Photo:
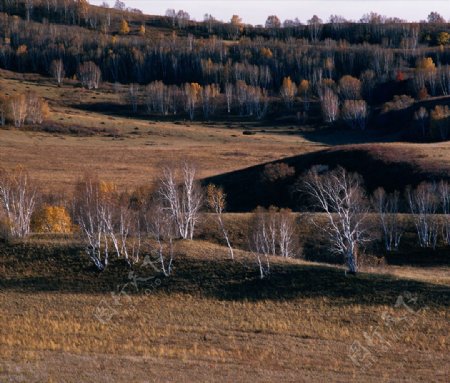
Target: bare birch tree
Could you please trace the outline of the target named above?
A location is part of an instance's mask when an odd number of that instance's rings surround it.
[[[26,122],[33,124],[42,124],[45,119],[50,113],[47,101],[40,97],[34,92],[28,92],[25,97],[26,97],[27,107],[27,113]]]
[[[270,253],[270,234],[267,227],[266,216],[263,209],[257,209],[254,214],[252,221],[249,237],[249,248],[256,258],[260,274],[260,279],[264,279],[270,275],[270,261],[269,257]]]
[[[107,266],[109,262],[109,254],[108,250],[109,242],[103,217],[106,209],[102,206],[103,202],[101,194],[100,184],[98,180],[92,176],[86,175],[83,180],[79,181],[76,187],[75,199],[74,203],[75,211],[75,217],[86,245],[85,249],[88,256],[100,271],[104,270]]]
[[[342,109],[342,117],[345,122],[352,128],[358,128],[364,130],[366,125],[367,113],[368,115],[367,108],[367,103],[363,100],[345,100]]]
[[[287,258],[294,257],[297,249],[297,245],[295,225],[295,218],[290,209],[281,209],[278,215],[278,240],[279,252],[280,256]]]
[[[26,117],[27,117],[28,109],[27,110],[28,104],[25,95],[21,94],[13,96],[9,99],[9,106],[10,114],[16,128],[20,128],[24,125]]]
[[[424,182],[418,185],[416,189],[407,188],[406,196],[410,209],[412,215],[413,215],[419,241],[420,247],[430,247],[435,248],[437,243],[439,226],[437,217],[436,216],[438,205],[438,200],[436,190],[436,185]]]
[[[399,194],[397,190],[392,194],[387,194],[383,188],[379,188],[374,192],[372,200],[373,205],[379,216],[384,238],[385,247],[387,251],[397,251],[399,247],[400,242],[403,232],[399,219]]]
[[[132,108],[132,110],[135,114],[137,112],[139,100],[140,89],[139,84],[137,84],[131,83],[128,88],[127,97],[127,99]]]
[[[64,63],[62,59],[56,59],[58,60],[53,60],[50,67],[50,73],[57,82],[57,83],[59,87],[62,83],[65,75]]]
[[[30,233],[30,226],[31,218],[35,208],[37,195],[36,189],[26,170],[20,166],[10,171],[0,169],[0,205],[6,216],[9,229],[12,237],[23,238]]]
[[[450,186],[448,182],[442,180],[438,186],[438,192],[443,216],[442,225],[442,234],[444,242],[450,245]]]
[[[231,113],[231,108],[233,100],[233,86],[232,84],[227,82],[225,85],[225,93],[227,105],[227,110],[228,114]]]
[[[326,87],[323,92],[321,99],[321,106],[323,117],[325,121],[331,123],[335,121],[338,117],[339,111],[339,99],[332,89]]]
[[[223,212],[226,207],[226,195],[223,191],[223,189],[216,186],[210,183],[207,188],[207,201],[209,206],[215,213],[216,218],[223,235],[228,247],[230,256],[233,261],[234,259],[234,253],[229,237],[228,232],[225,227],[223,220]]]
[[[102,271],[108,266],[110,255],[115,254],[116,258],[123,259],[130,265],[139,261],[141,245],[141,230],[137,212],[133,211],[126,196],[120,196],[117,192],[114,184],[104,182],[91,175],[86,175],[76,186],[75,199],[74,204],[76,221],[80,227],[82,236],[86,245],[86,252],[97,268]]]
[[[185,161],[178,168],[167,166],[162,170],[162,175],[158,192],[178,231],[181,238],[193,240],[194,230],[199,218],[199,212],[203,203],[203,194],[201,188],[196,179],[197,169],[193,164]]]
[[[317,207],[324,211],[328,221],[328,225],[317,225],[329,238],[331,251],[344,257],[349,273],[356,273],[358,269],[358,250],[363,243],[368,240],[367,231],[368,227],[367,220],[368,205],[362,183],[362,177],[355,173],[349,173],[341,166],[331,171],[322,171],[322,167],[316,166],[311,169],[304,178],[302,188],[312,199]]]
[[[156,243],[156,250],[160,271],[167,277],[171,276],[174,257],[174,249],[173,242],[176,235],[176,230],[170,211],[166,210],[162,202],[158,200],[153,202],[145,216],[145,225],[147,233]]]
[[[92,61],[88,61],[79,65],[77,69],[77,77],[83,86],[87,87],[89,89],[97,89],[99,86],[101,78],[101,71],[99,67]]]
[[[249,243],[250,249],[256,257],[260,272],[261,279],[270,274],[270,263],[269,256],[278,256],[290,258],[295,256],[297,249],[297,245],[295,225],[295,217],[289,209],[282,209],[280,210],[275,207],[271,207],[267,210],[258,206],[253,215],[249,237]]]

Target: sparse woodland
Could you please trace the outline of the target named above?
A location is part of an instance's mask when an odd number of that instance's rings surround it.
[[[184,10],[168,9],[163,16],[146,15],[120,1],[95,7],[86,0],[6,0],[0,2],[0,382],[27,382],[266,381],[325,382],[342,381],[387,382],[414,381],[447,382],[450,350],[448,344],[450,225],[450,22],[446,3],[417,23],[369,12],[354,22],[336,14],[324,21],[314,14],[283,20],[271,13],[263,25],[246,25],[237,13],[225,22],[208,13],[198,22]]]
[[[174,241],[194,239],[197,224],[207,218],[208,209],[215,215],[222,238],[229,250],[230,258],[234,260],[233,245],[223,217],[226,206],[226,196],[221,188],[210,183],[205,190],[196,178],[197,167],[189,161],[162,168],[160,180],[155,188],[141,187],[130,193],[119,192],[114,184],[105,182],[90,174],[84,175],[77,184],[71,200],[60,199],[57,205],[50,204],[52,197],[39,192],[36,184],[23,168],[0,172],[0,222],[5,238],[24,238],[32,232],[73,234],[83,242],[87,254],[100,272],[107,267],[111,259],[124,259],[129,266],[141,262],[147,256],[154,256],[163,274],[170,277],[174,254]],[[349,272],[356,273],[363,262],[358,256],[365,246],[375,243],[383,244],[381,253],[398,251],[405,230],[404,213],[408,214],[416,229],[416,246],[424,248],[448,247],[450,243],[450,188],[448,182],[422,183],[415,188],[407,188],[404,198],[400,198],[399,192],[387,193],[380,187],[370,197],[366,192],[361,177],[340,167],[333,169],[318,165],[297,180],[296,189],[307,202],[308,211],[325,212],[326,221],[300,219],[289,209],[267,208],[257,207],[248,226],[247,242],[242,248],[254,254],[262,279],[270,275],[270,256],[300,259],[303,255],[299,246],[299,225],[312,225],[322,232],[330,254],[336,255],[346,263]],[[287,164],[281,164],[275,169],[269,167],[261,176],[272,179],[289,173]]]

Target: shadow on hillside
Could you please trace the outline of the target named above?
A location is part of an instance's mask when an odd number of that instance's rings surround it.
[[[295,176],[291,176],[272,182],[265,181],[263,176],[266,164],[257,165],[248,168],[211,177],[203,180],[204,185],[211,183],[221,186],[227,195],[227,207],[229,212],[248,212],[259,206],[268,207],[272,205],[300,210],[307,199],[296,192],[297,188],[295,184],[299,177],[314,165],[326,165],[332,168],[339,165],[350,171],[356,172],[362,175],[367,189],[370,193],[378,187],[383,187],[390,192],[394,190],[403,191],[407,185],[415,185],[421,181],[433,179],[448,178],[448,175],[425,172],[407,158],[388,158],[393,154],[381,146],[375,145],[341,147],[282,159],[273,163],[284,163],[295,169]]]
[[[70,105],[72,108],[81,110],[91,112],[99,113],[111,116],[120,117],[132,117],[138,119],[144,118],[145,117],[138,113],[133,113],[129,105],[124,105],[113,102],[94,102],[90,103],[84,103],[80,104],[78,103]]]
[[[401,133],[389,133],[379,130],[366,130],[362,131],[358,130],[353,130],[346,127],[342,127],[338,129],[333,128],[322,129],[314,131],[301,132],[300,135],[307,141],[319,143],[331,146],[344,145],[374,143],[384,143],[397,142],[401,141]]]
[[[256,264],[249,260],[233,262],[229,260],[208,260],[179,255],[174,262],[174,273],[170,278],[166,278],[150,269],[139,267],[132,270],[122,262],[114,262],[103,274],[95,271],[88,260],[79,256],[80,248],[38,248],[24,245],[16,246],[0,248],[0,290],[11,290],[25,292],[40,292],[81,293],[85,294],[100,293],[105,294],[118,293],[126,283],[130,285],[125,291],[130,294],[143,294],[147,288],[157,294],[168,294],[181,293],[226,300],[252,301],[265,300],[288,300],[296,298],[325,298],[331,300],[337,305],[349,304],[392,305],[398,296],[406,291],[419,295],[422,302],[428,305],[449,305],[450,291],[448,287],[408,280],[398,279],[383,275],[363,274],[347,277],[342,269],[317,265],[300,265],[289,263],[273,264],[271,277],[260,281]],[[138,290],[131,286],[130,273],[140,278],[151,278],[145,282],[138,282]]]

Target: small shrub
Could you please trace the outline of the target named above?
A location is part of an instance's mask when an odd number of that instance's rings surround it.
[[[395,95],[392,101],[387,102],[384,104],[382,109],[383,113],[386,113],[392,111],[398,111],[409,108],[410,106],[414,104],[414,99],[411,97],[407,95]]]
[[[288,164],[281,162],[270,164],[265,165],[262,177],[264,181],[273,182],[291,177],[295,175],[295,168],[288,165]]]
[[[70,216],[65,207],[59,206],[52,206],[46,205],[38,210],[33,216],[31,226],[33,231],[39,233],[59,233],[68,234],[72,232],[73,228],[72,222]]]

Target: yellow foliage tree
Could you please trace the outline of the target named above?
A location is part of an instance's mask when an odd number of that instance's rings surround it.
[[[416,65],[416,69],[421,70],[435,70],[436,68],[435,63],[434,63],[432,58],[430,57],[425,57],[427,58],[422,58],[417,60]]]
[[[431,111],[430,116],[430,132],[432,139],[436,140],[440,140],[444,141],[450,138],[450,108],[446,105],[436,105],[436,107]]]
[[[309,81],[305,79],[304,79],[300,82],[299,87],[299,93],[301,93],[302,94],[304,98],[306,98],[309,92],[310,86]]]
[[[184,92],[186,99],[186,110],[189,114],[191,120],[193,120],[194,116],[195,109],[199,98],[200,93],[202,89],[201,85],[197,83],[186,83],[184,87]]]
[[[129,34],[130,30],[130,28],[127,21],[126,20],[122,20],[120,25],[119,32],[122,36],[123,35]]]
[[[446,32],[440,32],[437,37],[437,41],[438,45],[445,45],[450,44],[450,33]]]
[[[288,109],[291,110],[293,106],[294,100],[297,93],[297,85],[292,81],[290,77],[285,77],[283,80],[282,86],[281,87],[280,94]]]
[[[32,231],[40,233],[62,233],[67,234],[72,232],[73,228],[72,222],[69,214],[65,208],[61,206],[54,206],[46,205],[36,212],[33,216],[31,224]]]
[[[139,28],[139,35],[144,36],[146,32],[146,30],[145,25],[142,24]]]
[[[269,59],[273,57],[273,54],[270,48],[263,47],[262,49],[261,47],[261,55],[265,58]]]

